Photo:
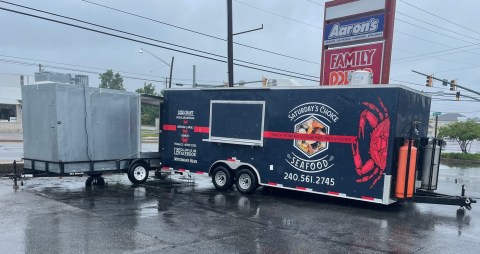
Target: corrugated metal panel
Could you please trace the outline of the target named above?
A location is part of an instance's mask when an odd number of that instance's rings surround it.
[[[72,161],[109,160],[120,159],[140,151],[140,134],[139,94],[106,89],[56,84],[46,84],[39,86],[24,86],[22,90],[23,100],[24,142],[24,156],[31,159],[68,162]]]

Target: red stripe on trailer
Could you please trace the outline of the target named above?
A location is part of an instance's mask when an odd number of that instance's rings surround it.
[[[185,172],[187,170],[185,169],[180,168],[179,167],[178,172]]]
[[[333,195],[340,195],[340,193],[339,192],[335,192],[329,191],[326,193]]]
[[[306,191],[307,189],[308,188],[302,187],[297,186],[296,189]]]
[[[356,142],[356,136],[350,136],[332,135],[310,134],[295,133],[285,132],[276,132],[264,131],[264,137],[267,138],[277,139],[298,140],[312,140],[322,142],[343,143],[348,144],[352,144]]]
[[[162,167],[162,170],[170,170],[170,168],[168,167]]]
[[[375,199],[373,197],[363,196],[362,195],[361,199],[372,201]]]
[[[205,174],[205,172],[199,171],[197,171],[196,174]]]
[[[209,127],[195,126],[194,127],[194,132],[197,133],[209,133]]]
[[[163,130],[168,131],[176,131],[176,125],[174,125],[164,124],[163,126]]]
[[[275,186],[277,186],[277,183],[273,182],[268,182],[268,185]]]

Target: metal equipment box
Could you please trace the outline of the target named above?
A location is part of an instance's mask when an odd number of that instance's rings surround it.
[[[117,168],[114,161],[136,154],[140,151],[140,98],[138,94],[129,92],[114,90],[52,83],[39,85],[22,86],[24,146],[25,167],[48,172],[62,173],[111,170]],[[103,162],[93,165],[90,161]],[[35,161],[35,165],[31,165],[33,160]]]

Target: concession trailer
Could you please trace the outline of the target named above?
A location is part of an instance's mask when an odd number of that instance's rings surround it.
[[[95,181],[104,172],[126,172],[131,182],[139,184],[147,180],[150,169],[156,169],[156,174],[169,173],[208,175],[217,189],[228,190],[235,186],[238,191],[246,194],[254,192],[259,185],[388,205],[398,201],[407,201],[453,205],[469,209],[475,200],[465,196],[464,187],[460,196],[436,194],[441,149],[444,141],[427,137],[431,98],[424,93],[397,85],[244,88],[194,89],[166,89],[160,101],[159,153],[139,153],[139,98],[129,93],[96,102],[96,96],[114,94],[119,92],[65,88],[59,85],[50,89],[56,90],[56,111],[72,110],[77,120],[73,122],[61,114],[32,122],[40,116],[41,107],[48,108],[53,98],[39,100],[28,96],[41,88],[24,88],[24,115],[26,125],[25,168],[35,171],[47,171],[59,174],[89,174]],[[74,95],[64,102],[70,105],[66,108],[58,103],[74,89]],[[35,139],[46,133],[57,139]],[[55,157],[43,156],[40,152],[55,153]],[[75,135],[67,134],[72,129]],[[38,151],[42,146],[47,151]]]

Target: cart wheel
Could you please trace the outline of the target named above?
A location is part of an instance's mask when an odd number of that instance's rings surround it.
[[[148,165],[145,162],[139,161],[131,165],[129,170],[127,174],[130,181],[135,184],[141,184],[145,182],[148,178],[149,169]]]
[[[236,177],[236,186],[238,191],[243,194],[248,194],[252,193],[257,189],[258,185],[258,183],[254,174],[251,170],[247,169],[242,169],[237,172]]]
[[[230,190],[233,185],[233,180],[230,171],[226,168],[222,166],[217,166],[214,170],[212,174],[212,181],[217,190]]]
[[[94,185],[101,186],[103,187],[105,184],[105,179],[102,177],[98,177],[97,177],[95,182],[94,180]]]
[[[93,182],[93,177],[89,176],[86,181],[85,184],[86,187],[91,187]]]

